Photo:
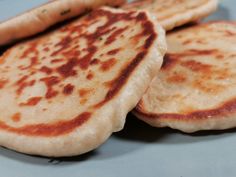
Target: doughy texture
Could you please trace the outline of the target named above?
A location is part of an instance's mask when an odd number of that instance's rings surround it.
[[[25,13],[9,20],[2,23],[0,23],[0,46],[3,45],[8,44],[16,40],[31,36],[38,33],[43,31],[49,27],[57,23],[70,18],[77,16],[90,10],[98,7],[102,5],[106,5],[115,6],[119,5],[125,2],[125,0],[114,0],[116,1],[108,0],[55,0]]]
[[[153,14],[158,20],[164,28],[166,30],[170,30],[174,28],[175,27],[180,26],[187,23],[196,21],[205,17],[215,11],[217,7],[217,0],[139,0],[133,2],[129,4],[125,4],[123,7],[124,9],[133,10],[146,10]]]
[[[122,129],[127,112],[134,108],[162,64],[163,56],[166,50],[165,41],[165,35],[163,29],[150,18],[146,12],[132,12],[107,8],[100,8],[82,18],[77,19],[72,22],[41,36],[18,44],[6,51],[0,59],[0,145],[22,152],[47,156],[68,156],[81,154],[91,150],[102,144],[113,132]]]
[[[160,127],[168,126],[186,132],[192,132],[202,130],[222,129],[231,128],[236,126],[236,69],[236,37],[236,24],[229,22],[213,22],[173,32],[167,35],[168,51],[166,55],[160,72],[153,81],[145,94],[139,103],[134,112],[138,117],[147,122],[153,126]]]

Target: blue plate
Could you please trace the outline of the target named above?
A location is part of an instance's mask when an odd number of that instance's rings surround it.
[[[235,151],[236,143],[236,130],[202,132],[189,135],[176,131],[168,129],[159,129],[153,128],[137,120],[130,114],[126,123],[125,129],[122,131],[113,135],[106,143],[96,150],[87,154],[77,157],[54,159],[31,156],[26,155],[2,148],[0,148],[0,176],[5,177],[62,177],[66,176],[71,177],[152,177],[156,176],[163,177],[236,177],[236,155]],[[0,20],[6,19],[45,2],[47,0],[0,0]],[[222,0],[218,11],[206,20],[232,20],[236,19],[236,1],[232,0]]]

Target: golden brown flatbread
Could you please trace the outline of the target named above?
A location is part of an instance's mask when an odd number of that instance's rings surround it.
[[[162,64],[163,56],[166,50],[164,30],[145,12],[132,12],[107,8],[100,8],[85,16],[39,37],[17,44],[5,52],[0,58],[0,145],[25,153],[47,156],[69,156],[81,154],[94,149],[100,145],[115,131],[121,130],[125,121],[126,114],[134,108]]]
[[[134,111],[136,116],[153,126],[160,127],[166,127],[166,126],[186,132],[193,132],[201,130],[226,129],[231,128],[236,126],[236,66],[236,22],[226,22],[222,21],[203,24],[173,32],[167,35],[168,51],[166,55],[160,72],[153,81]]]

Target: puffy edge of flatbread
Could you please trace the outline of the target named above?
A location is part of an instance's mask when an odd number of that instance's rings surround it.
[[[217,10],[218,6],[218,0],[209,0],[207,3],[194,9],[186,10],[185,12],[173,15],[173,16],[167,19],[160,21],[161,25],[165,28],[164,29],[168,31],[173,29],[174,28],[185,24],[191,22],[197,21],[207,16]]]
[[[65,20],[79,15],[85,12],[103,5],[117,6],[125,2],[125,0],[67,0],[55,0],[57,1],[52,1],[13,18],[1,23],[0,24],[0,46],[5,45],[20,39],[34,35],[41,32],[45,30],[51,26],[57,23]]]
[[[0,137],[0,144],[4,144],[4,146],[18,151],[23,153],[46,156],[53,157],[72,156],[88,152],[96,148],[106,141],[110,136],[114,132],[120,131],[124,126],[127,113],[135,107],[140,99],[159,70],[162,64],[164,55],[167,49],[166,43],[165,32],[164,30],[148,12],[145,12],[149,18],[147,18],[155,24],[155,30],[157,34],[157,38],[150,47],[147,55],[131,73],[127,81],[119,92],[114,98],[94,112],[90,119],[76,130],[68,134],[56,137],[34,137],[22,135],[17,135],[11,132],[1,132]]]

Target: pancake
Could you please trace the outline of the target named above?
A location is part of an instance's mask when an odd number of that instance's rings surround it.
[[[49,27],[57,23],[62,21],[82,14],[98,7],[102,5],[106,5],[115,6],[122,4],[126,0],[118,0],[114,1],[108,0],[85,0],[87,1],[81,0],[55,0],[47,3],[41,6],[31,10],[18,16],[1,23],[0,24],[0,46],[3,45],[8,44],[22,38],[28,37],[43,31]]]
[[[126,115],[130,110],[134,108],[161,66],[166,48],[164,30],[150,18],[146,12],[131,12],[104,7],[96,10],[82,18],[73,21],[59,28],[38,37],[18,44],[6,51],[0,59],[0,110],[1,114],[0,123],[0,145],[20,152],[45,156],[69,156],[81,154],[94,149],[100,145],[110,136],[112,132],[122,130]]]
[[[156,77],[152,82],[150,86],[135,109],[134,114],[144,121],[155,127],[169,127],[190,133],[201,130],[213,130],[226,129],[236,127],[236,68],[236,23],[232,22],[212,22],[191,27],[170,33],[167,36],[168,51],[164,59],[164,62],[160,71]]]
[[[166,30],[170,30],[174,28],[190,22],[198,21],[200,19],[207,16],[216,10],[217,6],[217,0],[139,0],[128,4],[126,4],[122,7],[125,9],[132,10],[146,10],[153,14],[159,21],[164,28]]]

